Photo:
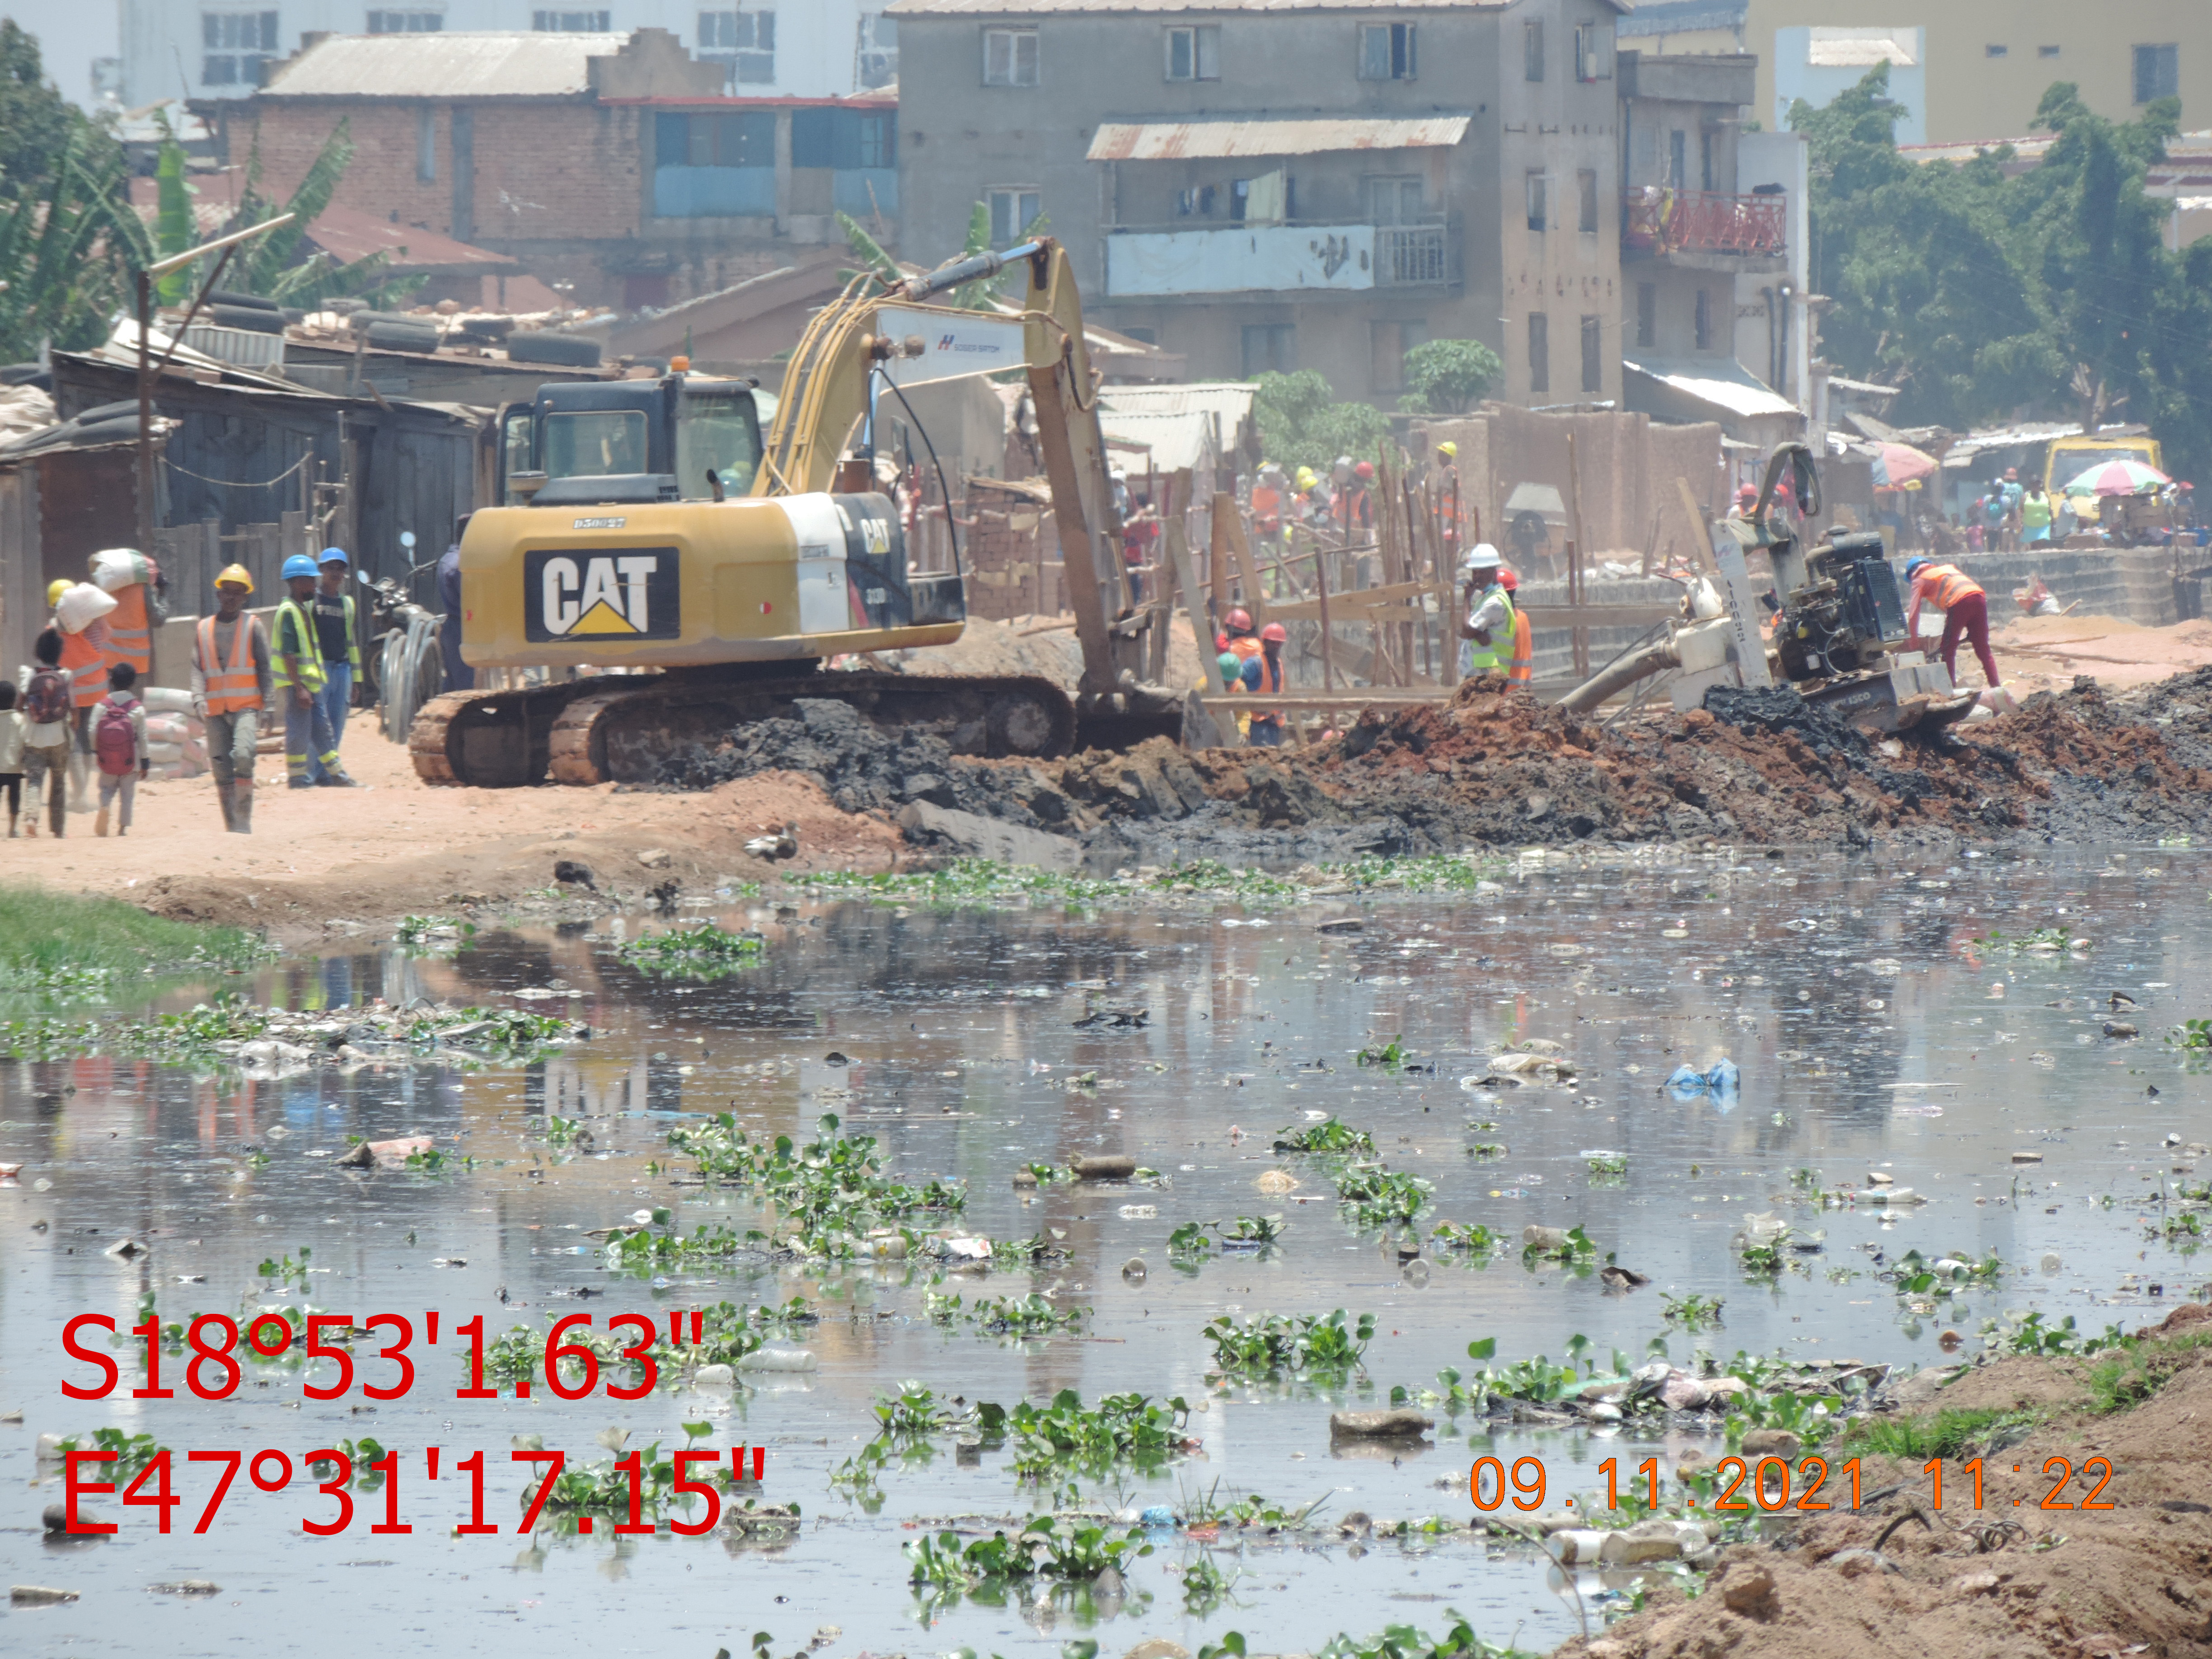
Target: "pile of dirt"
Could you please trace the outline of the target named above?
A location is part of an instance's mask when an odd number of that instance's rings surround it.
[[[1609,726],[1510,692],[1495,678],[1464,684],[1449,703],[1368,711],[1331,743],[1301,749],[1183,750],[1166,739],[1053,762],[992,762],[956,757],[928,732],[884,733],[838,702],[803,702],[793,718],[742,727],[669,763],[665,787],[695,789],[772,769],[812,777],[844,811],[894,813],[915,800],[1075,840],[1092,866],[1206,858],[1340,860],[1362,853],[1446,852],[1476,845],[1707,840],[1778,845],[1905,846],[2021,837],[2078,842],[2212,834],[2212,669],[2116,704],[2091,680],[2031,697],[2009,718],[1884,738],[1848,726],[1789,689],[1715,691],[1700,710],[1651,710]]]
[[[1947,1458],[1940,1509],[1921,1458],[1863,1457],[1860,1512],[1832,1475],[1827,1486],[1838,1508],[1774,1526],[1766,1541],[1729,1547],[1704,1592],[1692,1601],[1669,1587],[1655,1591],[1641,1613],[1559,1650],[1559,1659],[1852,1659],[1875,1654],[2029,1656],[2212,1654],[2212,1506],[2205,1503],[2209,1446],[2200,1427],[2212,1404],[2212,1350],[2200,1346],[2204,1322],[2190,1328],[2171,1322],[2120,1362],[2010,1359],[1968,1373],[1931,1400],[1931,1407],[2014,1410],[2018,1401],[2040,1406],[2042,1422],[1983,1459],[1978,1510],[1976,1470]],[[2081,1384],[2092,1365],[2133,1366],[2130,1382],[2142,1404],[2101,1415]]]

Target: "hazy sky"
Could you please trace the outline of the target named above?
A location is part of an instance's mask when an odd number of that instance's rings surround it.
[[[94,58],[119,56],[119,0],[15,0],[0,9],[40,40],[46,73],[68,99],[88,109],[92,106],[91,64]]]

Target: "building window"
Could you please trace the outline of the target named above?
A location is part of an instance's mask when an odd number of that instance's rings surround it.
[[[859,21],[858,85],[869,90],[895,83],[898,71],[897,19],[878,13],[862,13]]]
[[[1706,131],[1700,133],[1700,167],[1701,190],[1708,194],[1717,191],[1717,134]]]
[[[536,32],[576,33],[611,33],[611,15],[610,11],[551,10],[533,11],[532,30]]]
[[[1365,185],[1370,222],[1379,226],[1420,223],[1425,216],[1425,191],[1421,178],[1397,176],[1367,179]]]
[[[896,167],[895,120],[890,115],[861,115],[858,123],[857,143],[858,165],[863,168],[883,169]]]
[[[1669,131],[1668,158],[1668,170],[1665,182],[1678,191],[1686,188],[1686,134],[1684,130],[1675,129]]]
[[[2039,46],[2038,53],[2039,58],[2057,58],[2061,54],[2061,47],[2056,45]]]
[[[984,31],[983,83],[988,86],[1032,87],[1039,83],[1039,37],[1036,28],[994,28]]]
[[[659,167],[773,168],[775,162],[775,116],[766,112],[748,111],[738,112],[690,115],[677,113],[659,113],[655,125],[655,163]]]
[[[1547,177],[1541,171],[1529,171],[1525,177],[1527,224],[1528,230],[1540,232],[1547,228]]]
[[[2134,46],[2134,103],[2142,106],[2160,98],[2178,97],[2178,45],[2154,45]]]
[[[1249,380],[1264,373],[1291,373],[1295,371],[1296,325],[1288,324],[1244,325],[1242,330],[1243,378]]]
[[[1580,319],[1582,390],[1587,393],[1601,392],[1603,386],[1602,338],[1600,317],[1586,314]]]
[[[1638,348],[1648,349],[1656,345],[1656,286],[1650,283],[1640,283],[1637,288],[1636,343]]]
[[[278,12],[271,10],[234,13],[205,12],[202,13],[204,55],[202,82],[210,86],[258,86],[262,64],[276,55],[278,40]]]
[[[754,9],[750,11],[702,11],[699,15],[699,58],[707,62],[719,62],[732,82],[746,86],[769,86],[776,81],[776,13]]]
[[[1165,35],[1165,78],[1170,82],[1216,81],[1219,79],[1219,28],[1214,25],[1169,27]]]
[[[1524,24],[1524,77],[1529,82],[1541,82],[1545,77],[1543,23],[1540,21],[1529,21]]]
[[[757,8],[740,11],[699,12],[700,59],[721,64],[730,83],[763,85],[774,83],[777,14],[774,10]]]
[[[995,251],[1014,246],[1041,213],[1041,193],[1036,186],[996,187],[987,191],[990,223],[991,246]]]
[[[434,106],[426,104],[418,107],[416,113],[416,177],[420,183],[434,183],[436,179],[436,131]]]
[[[1984,46],[1985,58],[2003,58],[2008,55],[2008,46],[2002,44],[1989,44]]]
[[[1528,319],[1528,337],[1529,388],[1532,393],[1545,393],[1550,391],[1548,362],[1548,317],[1544,313],[1529,313]]]
[[[1358,79],[1374,81],[1410,81],[1416,78],[1416,27],[1409,23],[1359,25],[1358,34]]]
[[[1595,23],[1577,25],[1575,31],[1576,78],[1582,82],[1592,82],[1612,78],[1612,31],[1609,26]]]
[[[441,9],[372,9],[367,13],[367,31],[371,34],[442,32],[444,15]]]
[[[1578,200],[1578,229],[1584,234],[1594,234],[1599,229],[1599,198],[1596,171],[1585,169],[1577,173]]]
[[[1712,319],[1710,291],[1700,288],[1695,295],[1694,314],[1694,344],[1696,349],[1702,352],[1712,350]]]

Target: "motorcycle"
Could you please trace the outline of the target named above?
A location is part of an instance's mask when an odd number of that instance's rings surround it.
[[[366,570],[356,570],[357,580],[371,592],[371,647],[364,659],[365,674],[379,712],[380,727],[388,740],[404,744],[419,708],[443,690],[443,659],[440,641],[441,617],[412,600],[409,589],[414,576],[438,562],[434,559],[411,567],[402,578],[372,578]],[[399,539],[403,550],[410,554],[417,542],[412,532],[402,532]]]

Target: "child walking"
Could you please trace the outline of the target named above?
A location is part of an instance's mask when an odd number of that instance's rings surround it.
[[[17,689],[12,683],[0,682],[0,788],[4,788],[7,799],[9,838],[17,838],[26,725],[22,713],[16,708]]]
[[[126,836],[132,820],[136,787],[150,768],[144,709],[134,690],[138,672],[130,663],[116,663],[108,672],[109,694],[98,704],[94,722],[94,747],[99,770],[99,803],[94,825],[95,835],[104,837],[109,834],[111,805],[121,798],[116,833]]]

